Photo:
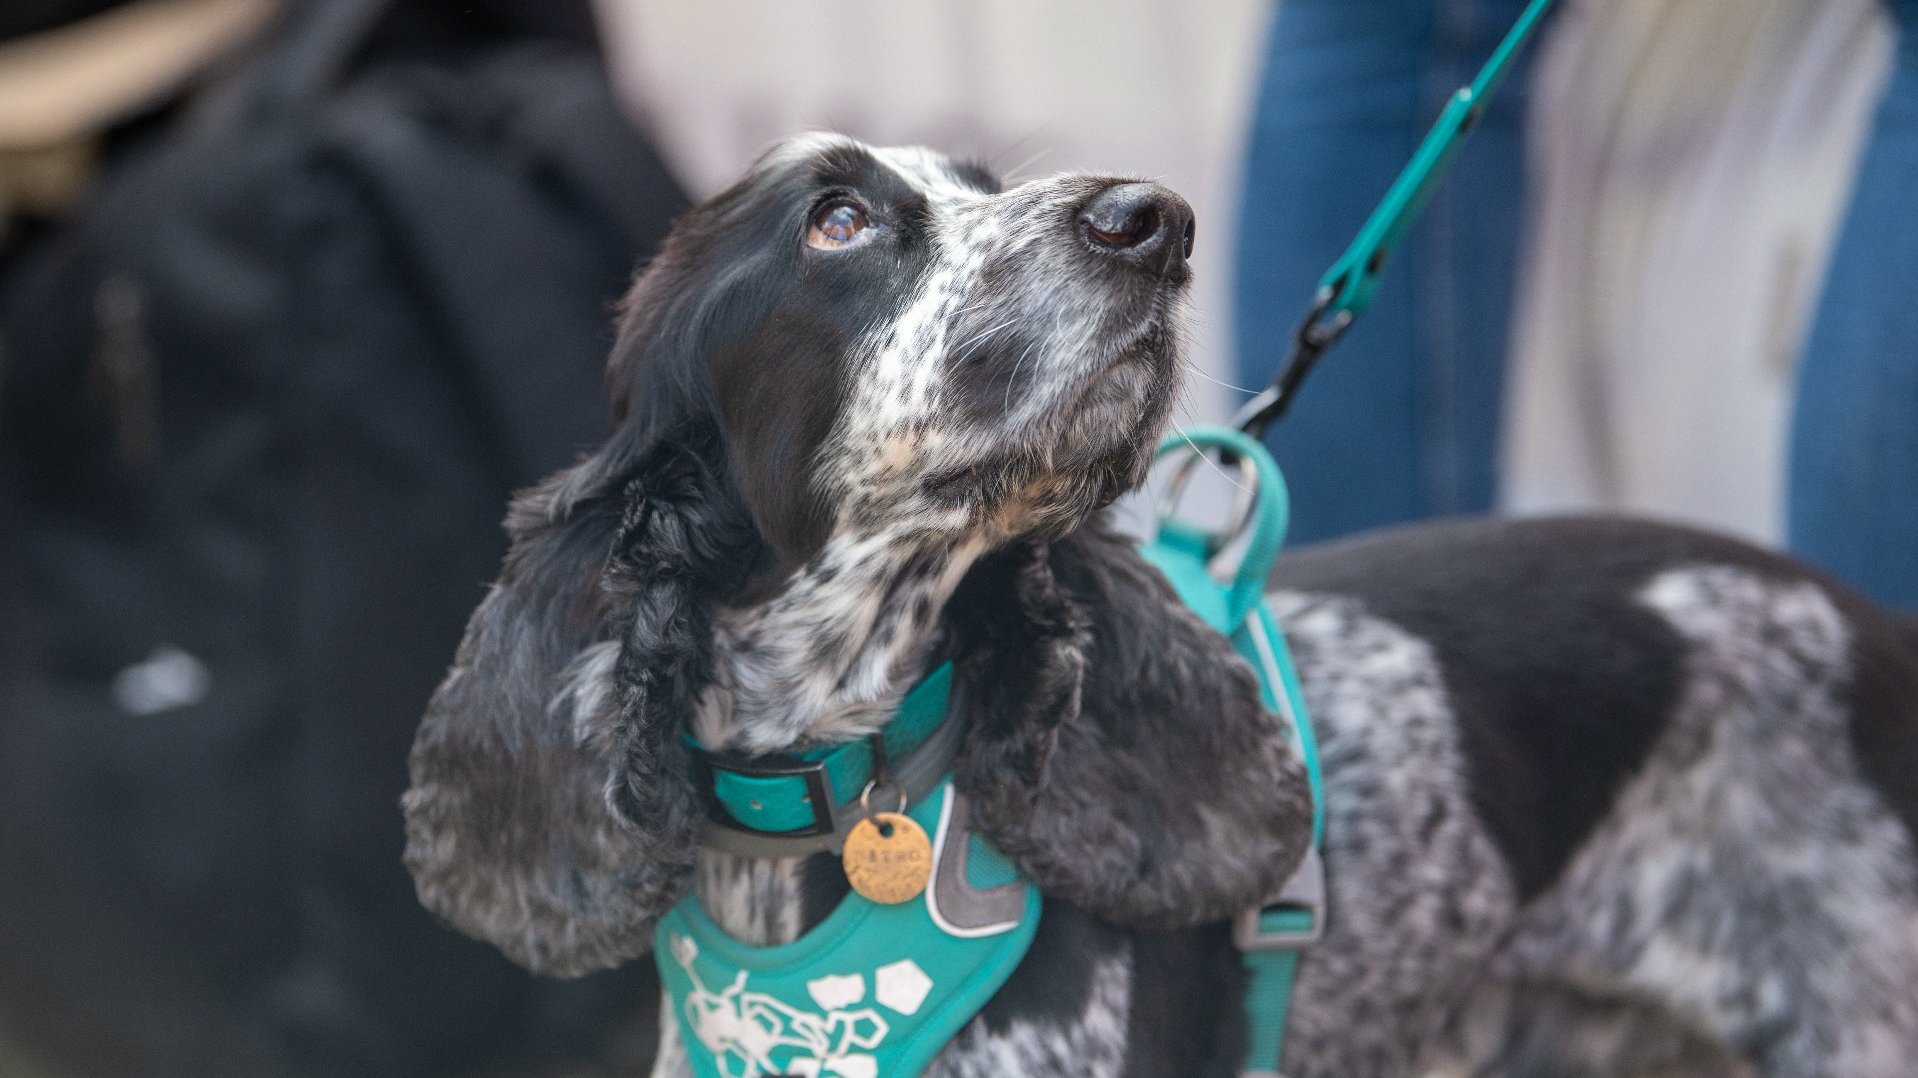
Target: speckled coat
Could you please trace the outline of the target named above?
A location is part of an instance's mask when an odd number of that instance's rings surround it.
[[[932,663],[954,661],[967,736],[955,772],[979,826],[1049,897],[1037,940],[1020,969],[932,1065],[939,1077],[1233,1075],[1245,1040],[1242,971],[1223,921],[1273,890],[1304,855],[1311,815],[1304,774],[1248,668],[1095,513],[1141,477],[1176,394],[1190,209],[1164,188],[1134,181],[1066,176],[1003,190],[987,172],[920,150],[877,150],[832,136],[807,136],[777,147],[737,186],[687,217],[630,297],[610,369],[618,428],[607,445],[517,500],[507,523],[515,545],[419,729],[406,804],[409,866],[429,907],[533,969],[566,976],[643,958],[659,914],[691,892],[730,933],[762,944],[794,938],[829,912],[848,887],[834,859],[744,860],[697,847],[707,794],[693,786],[680,733],[740,752],[772,752],[869,734]],[[1303,963],[1283,1067],[1288,1076],[1906,1076],[1918,1051],[1918,631],[1799,566],[1729,541],[1642,523],[1570,520],[1414,528],[1282,558],[1269,595],[1294,654],[1325,755],[1329,929]],[[688,1073],[670,1009],[656,1075]]]

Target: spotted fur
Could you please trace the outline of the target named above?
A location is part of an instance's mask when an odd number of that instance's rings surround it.
[[[1918,672],[1900,626],[1838,586],[1782,559],[1697,533],[1618,521],[1433,526],[1307,552],[1279,572],[1310,595],[1280,598],[1309,699],[1327,742],[1332,935],[1306,962],[1288,1074],[1888,1076],[1907,1073],[1918,1054],[1918,868],[1909,827],[1891,807],[1903,791],[1873,782],[1858,758],[1859,730],[1890,725],[1918,737],[1918,698],[1892,703],[1889,714],[1861,715],[1856,686]],[[1464,737],[1483,716],[1509,707],[1483,686],[1536,705],[1524,722],[1569,739],[1585,736],[1565,678],[1591,661],[1640,684],[1650,718],[1619,714],[1612,721],[1646,735],[1643,754],[1569,761],[1557,771],[1521,738]],[[1528,895],[1515,886],[1536,852],[1524,837],[1488,824],[1486,784],[1528,786],[1537,773],[1563,790],[1566,777],[1611,789],[1603,810],[1547,859],[1561,866]],[[1584,629],[1578,639],[1534,640],[1520,627],[1545,623],[1547,604],[1572,604]],[[1384,1005],[1394,1017],[1391,1036],[1353,1036],[1350,1022]],[[1385,750],[1406,735],[1385,731],[1429,724],[1441,740],[1409,754]],[[1342,684],[1374,711],[1358,728]],[[1408,635],[1407,626],[1450,635],[1446,647]],[[1420,809],[1436,796],[1450,802],[1441,816]],[[1365,986],[1366,976],[1390,969],[1390,983]],[[1469,742],[1482,759],[1447,757]]]
[[[776,752],[869,734],[934,662],[951,660],[965,741],[954,771],[981,828],[1048,897],[1029,957],[932,1065],[932,1075],[1232,1076],[1246,1041],[1243,970],[1223,922],[1282,883],[1305,852],[1312,806],[1280,718],[1260,705],[1254,673],[1093,510],[1140,479],[1176,391],[1184,262],[1173,248],[1133,257],[1187,210],[1164,189],[1071,175],[1004,190],[987,173],[921,149],[872,149],[835,136],[802,136],[770,152],[741,183],[689,215],[628,297],[609,372],[617,429],[607,445],[514,503],[511,554],[420,727],[407,799],[408,861],[427,905],[536,970],[572,975],[643,956],[658,916],[690,893],[732,934],[760,945],[792,940],[831,912],[848,887],[832,857],[755,861],[696,848],[707,796],[691,783],[683,734],[742,753]],[[1281,561],[1270,598],[1293,651],[1324,751],[1329,927],[1302,965],[1283,1066],[1289,1076],[1890,1076],[1918,1057],[1918,778],[1918,634],[1799,565],[1726,541],[1654,525],[1588,521],[1433,525],[1302,552]],[[862,241],[826,252],[802,244],[811,216],[833,200],[854,200],[874,224]],[[1088,222],[1124,186],[1154,213],[1117,243]],[[656,1076],[691,1073],[668,1007]]]

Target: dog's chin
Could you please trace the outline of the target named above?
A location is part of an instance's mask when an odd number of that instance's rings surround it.
[[[1110,412],[1096,408],[1084,410],[1068,430],[1068,436],[1043,450],[1016,449],[928,479],[923,488],[936,505],[961,512],[969,522],[965,529],[980,531],[998,541],[1019,536],[1060,537],[1144,479],[1157,433],[1135,414],[1127,429],[1145,432],[1141,438],[1119,437]]]
[[[1069,532],[1089,515],[1143,482],[1178,390],[1177,359],[1157,349],[1129,353],[1088,377],[1056,414],[1043,451],[1032,455],[1051,463],[1046,475],[1033,478],[1024,515],[1027,531],[1055,536]]]
[[[1142,320],[1090,346],[1081,358],[1080,374],[1050,387],[1050,402],[1024,421],[1001,428],[996,435],[980,443],[981,455],[925,477],[921,489],[936,507],[964,514],[971,528],[980,527],[1002,538],[1014,535],[1063,535],[1093,512],[1142,482],[1179,390],[1180,365],[1169,320]]]
[[[1179,359],[1171,345],[1172,330],[1161,322],[1145,328],[1106,352],[1108,357],[1068,392],[1057,411],[1053,436],[1057,454],[1066,459],[1101,459],[1119,456],[1149,456],[1168,419],[1181,384]]]

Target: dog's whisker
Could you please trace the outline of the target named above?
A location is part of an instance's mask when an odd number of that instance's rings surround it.
[[[1188,360],[1183,363],[1191,373],[1204,380],[1228,389],[1249,395],[1256,395],[1257,391],[1233,384],[1219,379],[1207,373],[1204,369],[1194,362]]]
[[[1021,175],[1030,167],[1050,154],[1050,147],[1045,147],[1034,153],[1017,165],[1004,171],[1007,178],[1015,178]]]
[[[1016,323],[1019,319],[1015,316],[975,335],[952,351],[953,356],[960,356],[966,354],[973,346],[989,336],[997,333]]]
[[[1175,431],[1198,456],[1218,475],[1230,485],[1242,493],[1251,494],[1252,490],[1227,472],[1204,450],[1196,444],[1182,426],[1175,422],[1173,426]]]
[[[1039,342],[1035,338],[1022,353],[1007,381],[1002,409],[1004,411],[1010,412],[1010,395],[1024,362],[1030,355]]]

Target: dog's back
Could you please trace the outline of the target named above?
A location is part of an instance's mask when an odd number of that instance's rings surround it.
[[[1388,1001],[1427,1035],[1381,1041],[1447,1043],[1446,1054],[1495,1074],[1743,1073],[1734,1053],[1769,1074],[1900,1074],[1918,1047],[1918,869],[1912,854],[1918,811],[1918,657],[1911,627],[1791,561],[1715,536],[1630,521],[1565,520],[1431,525],[1304,551],[1282,562],[1273,586],[1327,752],[1331,936],[1305,966],[1291,1067],[1342,1074],[1335,1058],[1368,1073],[1396,1073],[1412,1063],[1351,1035],[1351,1005]]]

